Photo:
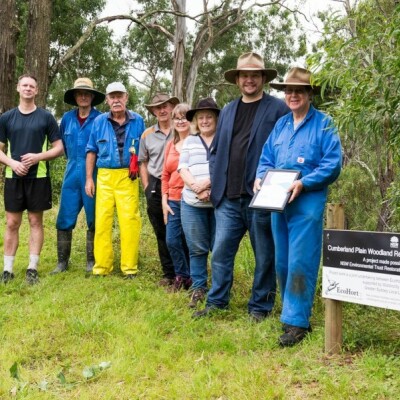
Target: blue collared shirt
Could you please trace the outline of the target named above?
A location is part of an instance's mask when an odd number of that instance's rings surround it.
[[[256,174],[257,178],[262,178],[268,169],[291,169],[300,171],[304,190],[309,191],[325,189],[330,184],[336,180],[340,173],[342,161],[342,156],[340,140],[331,118],[311,105],[306,117],[295,129],[292,112],[278,120],[263,148]]]
[[[92,152],[96,153],[97,157],[96,166],[99,168],[108,168],[112,169],[123,168],[128,168],[130,160],[130,149],[133,145],[137,155],[139,150],[139,144],[140,138],[145,128],[143,118],[138,114],[128,110],[129,119],[125,127],[125,137],[122,159],[119,154],[117,139],[112,125],[109,119],[110,114],[106,113],[101,115],[95,119],[85,153]]]

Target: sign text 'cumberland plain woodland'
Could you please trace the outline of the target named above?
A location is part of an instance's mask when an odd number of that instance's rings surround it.
[[[323,248],[323,280],[322,295],[327,298],[379,307],[400,310],[400,234],[396,233],[366,232],[356,231],[325,230]]]

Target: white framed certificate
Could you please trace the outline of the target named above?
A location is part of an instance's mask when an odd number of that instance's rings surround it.
[[[256,192],[253,197],[249,207],[266,209],[271,211],[282,212],[286,205],[291,194],[288,189],[295,180],[299,178],[300,172],[295,170],[277,169],[271,169],[266,172],[260,184],[261,189]]]

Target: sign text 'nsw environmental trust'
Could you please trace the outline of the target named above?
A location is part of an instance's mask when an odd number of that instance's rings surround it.
[[[386,233],[331,230],[324,230],[323,257],[323,297],[392,309],[400,310],[400,233]]]

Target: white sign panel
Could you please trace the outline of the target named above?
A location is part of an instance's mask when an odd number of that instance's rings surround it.
[[[400,234],[394,233],[383,233],[354,231],[324,230],[323,257],[323,272],[322,293],[323,297],[343,301],[391,309],[400,310]]]

